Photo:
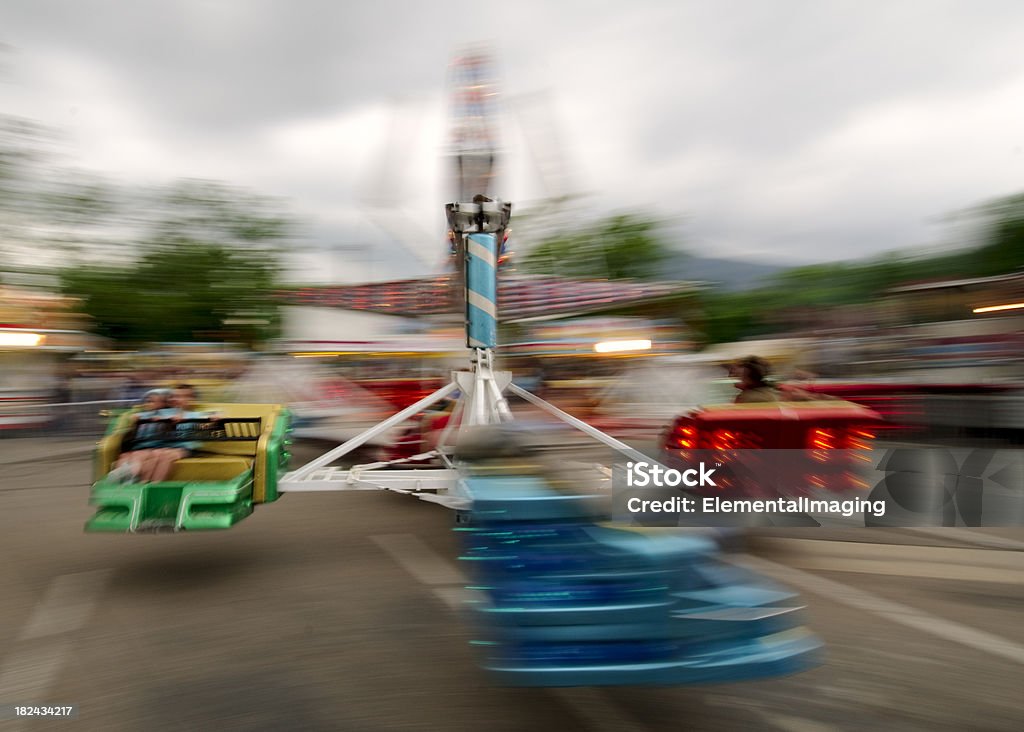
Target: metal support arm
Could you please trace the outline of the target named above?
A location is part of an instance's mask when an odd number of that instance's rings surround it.
[[[283,490],[288,490],[289,483],[300,481],[308,477],[316,470],[326,466],[382,433],[414,416],[427,407],[440,401],[456,391],[458,387],[456,383],[452,382],[394,415],[377,424],[300,468],[283,476],[281,483]]]

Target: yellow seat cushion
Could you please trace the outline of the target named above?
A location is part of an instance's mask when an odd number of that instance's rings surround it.
[[[258,417],[262,419],[261,429],[263,433],[269,433],[272,429],[274,420],[281,411],[281,406],[273,404],[242,404],[220,403],[205,403],[195,406],[196,411],[214,412],[225,418],[253,418]],[[198,450],[203,453],[211,453],[228,456],[241,456],[256,457],[258,444],[256,440],[247,441],[212,441],[200,443]]]
[[[168,481],[219,481],[231,479],[249,470],[253,463],[252,459],[239,456],[216,455],[206,456],[201,455],[178,460],[174,465]]]

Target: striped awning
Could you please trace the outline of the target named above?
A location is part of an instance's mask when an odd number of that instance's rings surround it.
[[[696,291],[701,285],[693,282],[649,282],[614,280],[574,280],[547,276],[505,275],[500,278],[498,287],[499,321],[506,322],[540,320],[595,313],[678,297]],[[453,275],[446,274],[428,278],[390,281],[344,286],[314,286],[281,291],[280,296],[284,302],[291,305],[318,306],[405,316],[437,315],[457,311],[452,302]]]

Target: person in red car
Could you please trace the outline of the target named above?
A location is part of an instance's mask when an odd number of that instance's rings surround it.
[[[750,356],[736,363],[738,379],[735,387],[740,390],[735,399],[735,403],[769,403],[779,401],[779,394],[775,387],[768,382],[767,378],[770,368],[766,361],[756,356]]]

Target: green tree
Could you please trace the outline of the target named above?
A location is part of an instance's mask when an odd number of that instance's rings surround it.
[[[278,270],[274,260],[215,244],[187,241],[153,248],[135,263],[124,268],[98,265],[65,269],[61,276],[63,292],[81,298],[84,311],[93,319],[96,332],[120,342],[134,343],[188,341],[228,341],[252,344],[277,335],[280,327],[279,309],[273,297]]]
[[[658,273],[658,266],[670,253],[657,235],[658,222],[636,214],[620,214],[603,219],[580,231],[556,234],[543,240],[524,258],[523,269],[528,272],[574,278],[647,279]]]
[[[284,246],[295,225],[273,200],[215,182],[185,180],[155,195],[148,213],[138,257],[123,264],[95,263],[80,258],[60,273],[63,292],[81,298],[85,312],[93,318],[97,332],[118,341],[138,343],[177,341],[232,341],[252,344],[278,335],[280,326],[279,306],[275,298]]]
[[[973,270],[978,276],[989,276],[1012,272],[1024,268],[1024,194],[1016,194],[991,201],[979,208],[978,212],[982,218],[985,235],[984,244],[977,250]]]

